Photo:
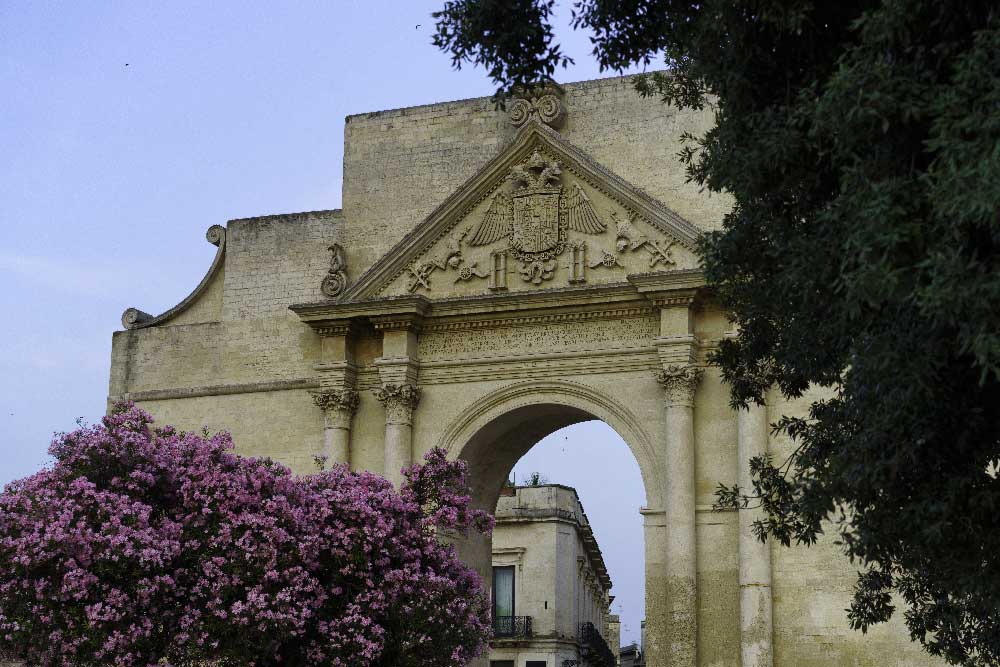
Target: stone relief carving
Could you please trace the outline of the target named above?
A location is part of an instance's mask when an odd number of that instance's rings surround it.
[[[435,258],[431,258],[420,262],[410,267],[410,278],[409,291],[413,292],[422,287],[427,290],[431,289],[430,275],[435,271],[461,270],[464,260],[462,249],[463,239],[468,235],[470,228],[466,228],[449,239],[442,254]],[[471,279],[471,275],[466,279]]]
[[[610,210],[610,225],[606,223],[585,189],[577,182],[564,182],[562,165],[536,148],[525,160],[509,169],[505,179],[509,186],[502,186],[493,194],[479,220],[446,240],[435,256],[420,259],[406,269],[403,288],[411,293],[432,291],[435,273],[453,273],[451,285],[488,279],[488,290],[507,290],[507,255],[517,262],[510,270],[526,283],[537,286],[554,279],[558,272],[565,271],[567,282],[572,285],[587,283],[586,270],[628,270],[636,265],[623,260],[633,253],[648,254],[648,268],[673,267],[676,263],[671,253],[675,241],[667,238],[654,239],[639,231],[635,223],[640,218],[633,211]],[[571,238],[575,234],[602,237],[610,228],[615,232],[614,245],[611,249],[594,248],[594,256],[587,258],[587,243],[581,238]],[[493,245],[488,255],[473,259],[469,255],[474,249]],[[560,264],[557,260],[561,255],[569,258]]]
[[[458,269],[458,274],[454,282],[465,282],[477,278],[484,279],[489,277],[489,274],[480,271],[477,266],[477,262],[472,262],[463,266]]]
[[[329,298],[336,298],[340,296],[347,286],[346,263],[346,257],[343,249],[339,244],[335,243],[327,248],[331,253],[331,260],[330,267],[327,274],[322,280],[320,288],[322,293]]]
[[[692,406],[694,393],[704,373],[703,369],[688,365],[671,365],[656,373],[657,382],[665,389],[665,397],[668,405]]]
[[[589,198],[578,184],[573,184],[566,193],[560,181],[562,172],[559,163],[546,157],[536,149],[527,160],[511,169],[507,178],[514,184],[510,194],[502,190],[496,194],[483,218],[470,234],[469,246],[486,246],[506,238],[510,254],[523,263],[551,260],[565,250],[568,230],[594,235],[603,233],[606,229]]]
[[[602,256],[587,265],[592,269],[601,267],[608,268],[621,267],[617,254],[603,250],[602,251]]]
[[[420,388],[410,384],[384,384],[373,392],[375,396],[386,408],[386,424],[410,424],[412,420],[412,413],[419,403],[420,397]]]
[[[312,394],[314,403],[323,410],[327,426],[337,428],[349,428],[351,419],[355,413],[359,404],[360,398],[357,391],[346,389],[331,389],[314,392]]]
[[[516,127],[520,127],[533,117],[537,118],[542,122],[555,128],[559,128],[565,118],[566,111],[556,88],[552,87],[541,88],[538,94],[533,96],[527,93],[523,93],[512,101],[509,108],[510,122]]]
[[[636,218],[634,213],[629,212],[629,220],[620,220],[616,212],[612,212],[611,217],[616,227],[616,247],[618,252],[635,251],[642,249],[650,253],[649,268],[662,264],[669,267],[675,264],[670,252],[674,242],[669,240],[650,240],[645,235],[638,232],[632,224]]]
[[[523,262],[518,271],[525,282],[530,282],[537,285],[552,278],[556,267],[556,262],[553,258],[549,260],[540,260]]]

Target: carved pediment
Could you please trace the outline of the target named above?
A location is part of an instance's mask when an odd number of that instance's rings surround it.
[[[343,300],[414,294],[437,298],[623,282],[628,274],[696,268],[694,249],[699,230],[660,203],[597,164],[554,131],[535,121],[528,121],[507,147],[346,291]]]

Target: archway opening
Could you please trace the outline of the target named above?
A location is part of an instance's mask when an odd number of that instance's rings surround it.
[[[647,505],[647,479],[654,475],[647,456],[644,471],[642,443],[629,442],[610,422],[625,430],[622,420],[606,410],[562,403],[534,403],[515,407],[484,421],[461,446],[459,457],[467,461],[476,506],[498,514],[495,538],[471,541],[461,546],[463,558],[478,568],[493,596],[496,638],[491,646],[490,663],[520,667],[598,663],[595,652],[608,649],[617,658],[620,646],[641,642],[645,613],[645,552],[643,518],[638,511]],[[543,479],[531,479],[536,471]]]

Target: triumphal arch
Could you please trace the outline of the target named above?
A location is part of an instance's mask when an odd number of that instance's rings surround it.
[[[730,202],[687,183],[677,157],[681,133],[708,130],[712,113],[683,112],[637,95],[626,78],[546,87],[497,108],[485,98],[356,115],[346,118],[343,209],[232,220],[207,232],[218,253],[205,278],[183,302],[157,317],[130,307],[114,337],[110,399],[132,398],[164,422],[232,431],[240,453],[272,456],[305,474],[318,455],[400,480],[399,470],[436,445],[469,462],[476,501],[491,511],[513,463],[547,433],[578,421],[601,419],[621,434],[640,468],[646,491],[644,526],[649,666],[894,665],[930,664],[898,624],[879,627],[863,636],[848,629],[845,616],[854,570],[829,539],[811,548],[786,549],[756,542],[750,530],[755,511],[712,512],[714,488],[745,479],[748,457],[767,452],[781,458],[790,444],[770,434],[768,423],[805,407],[773,398],[768,406],[737,412],[729,408],[727,388],[706,360],[719,341],[735,332],[705,286],[695,250],[700,233],[718,226]],[[481,568],[489,565],[489,543],[463,544],[464,556]],[[545,619],[535,619],[535,631],[545,633]]]

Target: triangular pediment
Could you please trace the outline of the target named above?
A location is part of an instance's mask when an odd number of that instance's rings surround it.
[[[349,287],[339,300],[348,302],[418,293],[432,299],[621,282],[630,274],[696,268],[695,248],[700,231],[669,208],[605,168],[547,126],[533,120],[522,127],[508,145]]]

